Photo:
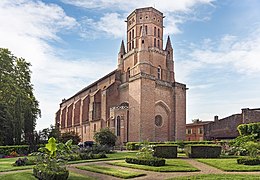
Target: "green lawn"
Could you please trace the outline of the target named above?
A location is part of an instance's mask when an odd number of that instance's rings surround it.
[[[153,166],[140,165],[127,163],[123,160],[115,162],[109,163],[107,163],[113,165],[117,166],[120,166],[132,168],[144,170],[160,172],[191,172],[198,171],[200,170],[192,166],[184,161],[180,159],[167,159],[166,161],[166,165],[164,166],[155,167]]]
[[[167,179],[170,180],[193,180],[197,179],[202,180],[255,180],[260,179],[260,177],[256,175],[249,175],[233,174],[205,174],[203,175],[188,176],[182,177],[178,177]]]
[[[237,159],[231,158],[225,159],[221,158],[219,159],[197,159],[198,161],[209,165],[225,171],[235,171],[239,172],[250,171],[260,171],[260,165],[256,165],[252,166],[248,165],[237,164]]]
[[[98,173],[109,175],[116,177],[123,178],[125,179],[137,177],[147,175],[143,173],[141,173],[130,171],[122,170],[114,168],[102,166],[94,165],[87,165],[85,166],[81,166],[77,167],[78,169],[85,170]]]
[[[16,162],[15,161],[20,157],[15,157],[17,158],[1,158],[0,161],[0,172],[11,171],[19,170],[30,169],[34,166],[33,165],[29,166],[15,166],[11,165]]]
[[[33,176],[31,171],[27,171],[29,172],[24,172],[14,173],[10,174],[0,175],[0,179],[3,180],[18,180],[16,179],[23,180],[38,180]],[[94,180],[96,179],[88,176],[76,174],[72,172],[71,171],[68,179],[69,180]]]

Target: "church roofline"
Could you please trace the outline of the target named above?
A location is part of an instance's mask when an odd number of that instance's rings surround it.
[[[140,11],[153,11],[159,14],[159,15],[163,16],[163,13],[156,9],[152,7],[146,7],[144,8],[138,8],[133,11],[128,17],[127,15],[127,19],[131,17],[134,13],[136,13]]]
[[[65,103],[73,98],[78,95],[87,90],[96,85],[103,80],[109,77],[110,76],[111,76],[116,73],[117,70],[115,70],[106,75],[94,82],[89,85],[78,92],[71,97],[67,99],[61,103],[60,104],[60,105]]]

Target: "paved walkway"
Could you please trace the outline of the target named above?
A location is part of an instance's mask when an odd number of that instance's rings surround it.
[[[123,167],[115,166],[107,164],[107,162],[114,162],[112,161],[111,161],[89,162],[77,164],[72,164],[68,165],[68,169],[73,172],[84,175],[93,177],[99,180],[118,180],[122,178],[111,177],[113,176],[111,176],[78,169],[77,170],[76,166],[88,165],[92,164],[96,164],[104,166],[110,166],[114,168],[131,171],[134,172],[140,172],[146,174],[146,176],[137,177],[131,179],[138,180],[162,180],[174,177],[184,176],[188,176],[202,174],[252,174],[259,175],[259,180],[260,178],[260,172],[226,172],[213,167],[197,161],[193,159],[185,158],[180,158],[195,167],[199,169],[201,171],[195,172],[160,172],[148,171]],[[19,172],[32,171],[31,169],[26,169],[28,170],[21,170],[5,172],[0,172],[0,174],[10,174],[15,172]]]

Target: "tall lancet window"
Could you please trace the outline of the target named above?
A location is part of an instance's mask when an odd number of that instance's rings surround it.
[[[120,136],[120,126],[121,128],[120,121],[120,116],[117,116],[116,123],[116,135],[119,136]]]
[[[157,75],[158,79],[161,79],[161,68],[162,67],[158,66],[157,71]]]

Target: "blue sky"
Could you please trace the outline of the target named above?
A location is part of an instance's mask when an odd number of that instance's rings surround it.
[[[121,40],[125,38],[126,25],[124,21],[129,13],[137,8],[151,6],[163,12],[165,16],[164,21],[164,39],[170,34],[174,51],[176,81],[187,84],[188,89],[187,94],[187,123],[193,119],[212,120],[215,114],[222,118],[232,114],[241,112],[241,108],[255,108],[260,107],[260,18],[260,0],[246,0],[242,1],[232,0],[219,1],[215,0],[147,0],[140,1],[106,0],[0,0],[0,47],[7,48],[19,57],[23,57],[32,64],[32,80],[37,98],[40,102],[40,107],[42,111],[42,117],[37,122],[37,129],[43,129],[54,123],[55,112],[59,109],[59,104],[63,98],[68,98],[92,82],[112,71],[116,68],[117,56]]]

